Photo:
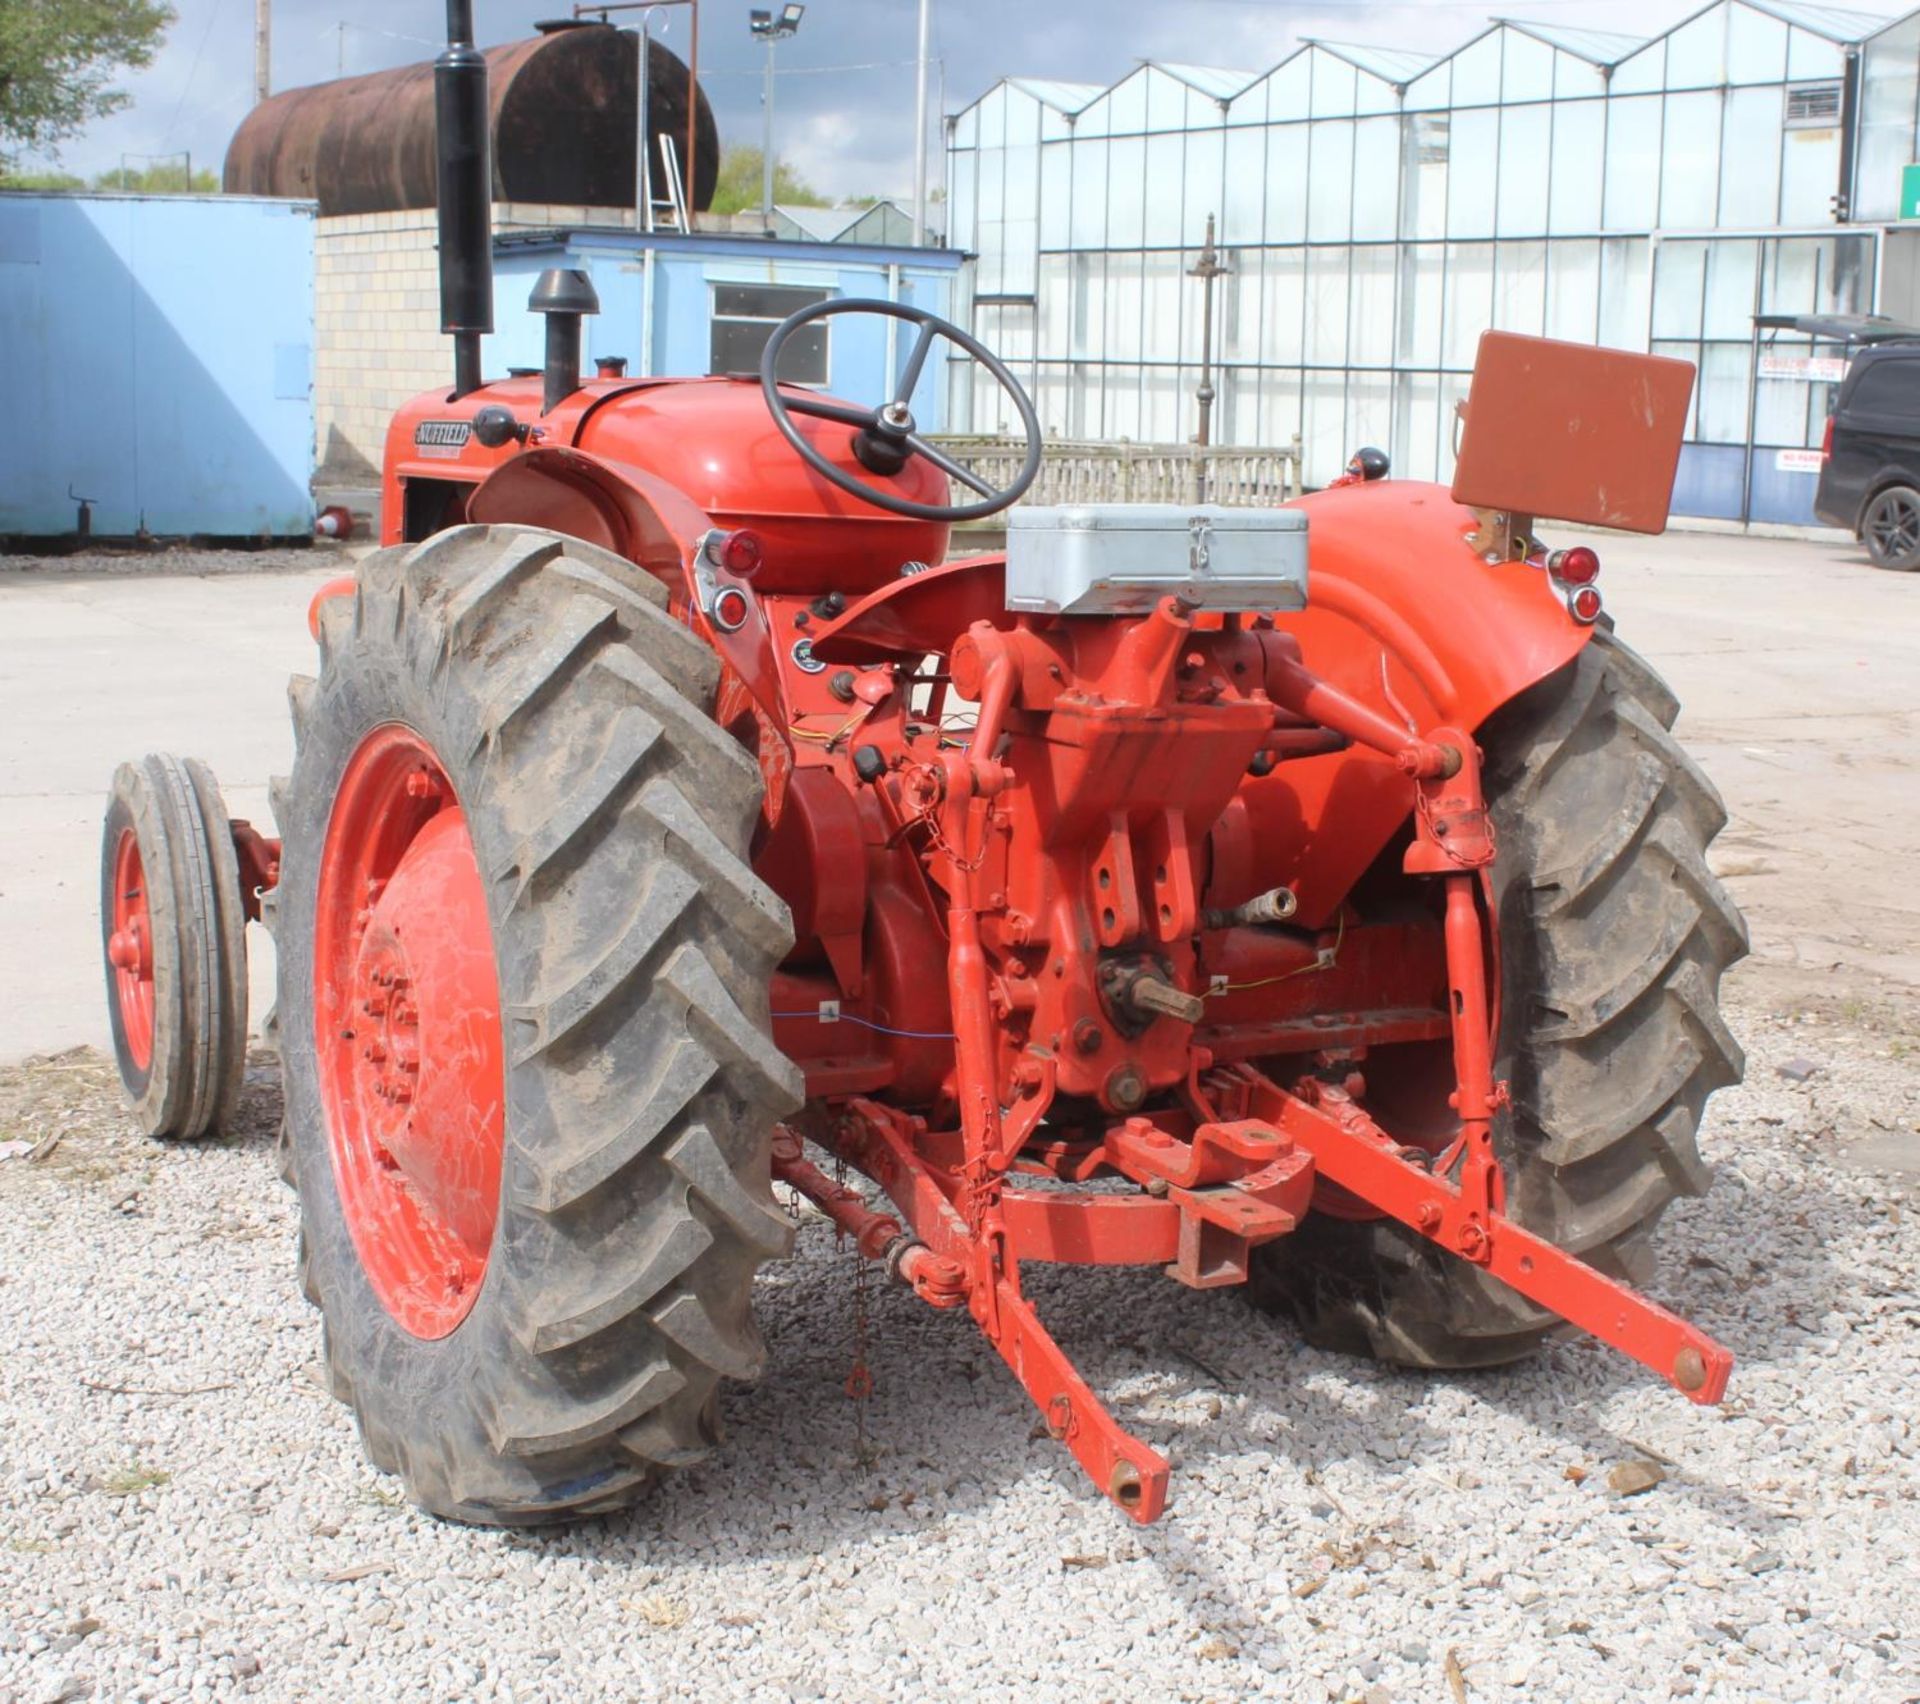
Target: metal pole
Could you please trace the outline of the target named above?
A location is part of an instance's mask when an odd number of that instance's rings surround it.
[[[1189,275],[1201,278],[1203,285],[1202,363],[1200,382],[1196,392],[1198,408],[1198,429],[1195,441],[1201,453],[1196,459],[1196,487],[1199,501],[1206,501],[1208,480],[1206,451],[1211,441],[1211,409],[1216,395],[1212,380],[1214,282],[1228,270],[1221,262],[1215,248],[1216,218],[1210,213],[1206,222],[1204,247]]]
[[[763,87],[764,127],[763,156],[763,192],[762,203],[763,223],[767,236],[773,233],[774,178],[773,129],[775,35],[769,34],[766,39],[767,54]]]
[[[638,36],[638,80],[636,146],[636,229],[643,232],[652,232],[653,219],[650,177],[650,30],[651,8],[642,8]]]
[[[924,246],[927,221],[927,112],[931,0],[919,0],[915,117],[913,247]]]
[[[256,104],[264,102],[270,95],[271,57],[271,0],[255,0],[255,63],[254,76]]]
[[[698,75],[699,69],[699,0],[685,0],[690,9],[687,145],[681,171],[687,233],[691,234],[697,191],[697,125],[699,105]]]

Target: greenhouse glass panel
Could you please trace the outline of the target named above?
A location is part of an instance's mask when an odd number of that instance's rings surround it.
[[[1196,406],[1179,369],[1149,366],[1142,375],[1142,409],[1138,436],[1141,441],[1162,443],[1184,441],[1197,430]]]
[[[1304,337],[1304,358],[1308,365],[1332,366],[1344,364],[1347,359],[1350,256],[1354,251],[1338,247],[1307,249]]]
[[[1058,359],[1073,351],[1072,320],[1075,291],[1072,270],[1073,257],[1056,254],[1042,256],[1039,261],[1036,291],[1036,321],[1035,342],[1036,354],[1043,359]]]
[[[1735,229],[1771,225],[1778,214],[1782,103],[1778,85],[1731,89],[1726,98],[1720,160],[1720,201],[1718,217],[1720,226]]]
[[[1502,101],[1510,105],[1549,99],[1553,93],[1554,51],[1550,46],[1518,30],[1506,28],[1501,31],[1503,63],[1502,68]]]
[[[1346,403],[1346,445],[1348,455],[1364,446],[1386,447],[1392,440],[1393,388],[1391,375],[1387,373],[1353,372],[1349,374]]]
[[[1568,52],[1555,50],[1554,94],[1557,100],[1568,100],[1602,96],[1606,93],[1607,81],[1603,68]]]
[[[1551,168],[1549,188],[1549,230],[1555,233],[1591,234],[1601,229],[1601,205],[1604,176],[1606,103],[1597,99],[1557,103],[1552,110]]]
[[[1144,145],[1145,163],[1144,215],[1142,240],[1149,246],[1172,246],[1181,242],[1184,177],[1183,149],[1185,138],[1178,134],[1157,134],[1147,138]]]
[[[1308,126],[1301,123],[1274,125],[1267,133],[1266,203],[1265,240],[1268,244],[1304,241],[1306,235],[1308,144]]]
[[[1006,220],[1003,230],[1004,257],[999,289],[1008,294],[1031,294],[1035,287],[1035,271],[1038,228],[1035,220]]]
[[[1144,67],[1111,90],[1105,98],[1108,133],[1116,137],[1143,132],[1146,122],[1146,101],[1148,68]]]
[[[949,239],[955,246],[978,252],[978,240],[975,220],[977,153],[972,151],[950,153],[948,168],[948,183]]]
[[[1496,27],[1461,49],[1452,58],[1452,103],[1455,109],[1494,105],[1500,100],[1502,30]]]
[[[1036,221],[1038,211],[1039,171],[1038,145],[1034,144],[1007,148],[1004,158],[1004,217],[1011,221]]]
[[[1601,282],[1598,342],[1605,346],[1641,351],[1646,349],[1650,299],[1650,242],[1644,238],[1607,238],[1601,243]]]
[[[1307,237],[1311,242],[1342,242],[1349,239],[1351,227],[1354,126],[1353,120],[1332,120],[1312,123],[1307,191],[1308,198]]]
[[[1789,35],[1787,75],[1790,81],[1810,80],[1815,81],[1835,80],[1844,76],[1844,51],[1838,44],[1794,26]]]
[[[1659,223],[1665,229],[1710,229],[1717,211],[1721,97],[1718,91],[1670,95],[1665,104]]]
[[[1392,434],[1386,446],[1395,475],[1416,480],[1433,478],[1437,474],[1440,430],[1438,401],[1439,381],[1433,373],[1399,373],[1394,376],[1394,406]]]
[[[1741,5],[1728,7],[1727,80],[1736,85],[1774,83],[1784,80],[1786,73],[1788,27],[1784,22]]]
[[[1403,98],[1403,109],[1409,112],[1445,109],[1451,104],[1451,61],[1445,61],[1415,79],[1409,84]]]
[[[1107,183],[1109,142],[1099,139],[1078,139],[1073,143],[1072,196],[1069,224],[1071,245],[1077,248],[1104,248],[1107,244]]]
[[[1785,131],[1783,137],[1779,223],[1786,226],[1824,224],[1833,222],[1832,198],[1836,190],[1840,148],[1840,132],[1837,128],[1822,130],[1794,129]]]
[[[1108,202],[1107,245],[1116,249],[1139,247],[1143,241],[1145,210],[1144,202],[1146,145],[1143,137],[1115,137],[1108,145]]]
[[[1039,119],[1040,103],[1030,96],[1010,88],[1005,88],[1006,131],[1004,140],[1009,147],[1036,145],[1039,139]]]
[[[1237,244],[1259,244],[1264,236],[1263,170],[1266,156],[1266,135],[1260,128],[1230,130],[1225,141],[1221,240]]]
[[[1397,301],[1396,357],[1401,366],[1436,367],[1441,363],[1441,337],[1445,299],[1445,248],[1439,243],[1402,246],[1399,254],[1400,285]]]
[[[1262,360],[1276,366],[1298,366],[1303,360],[1303,334],[1305,311],[1305,249],[1295,248],[1267,250],[1263,259]]]
[[[1144,75],[1146,90],[1146,127],[1153,132],[1177,132],[1185,128],[1187,113],[1186,96],[1188,92],[1185,84],[1150,66]]]
[[[1593,240],[1560,240],[1548,244],[1545,335],[1564,340],[1591,344],[1597,339],[1600,268],[1600,244]]]
[[[1705,345],[1695,386],[1698,394],[1696,435],[1702,442],[1745,443],[1752,354],[1750,342]]]
[[[1259,389],[1257,442],[1268,445],[1285,445],[1300,433],[1302,372],[1296,369],[1262,370],[1257,379]]]
[[[1216,283],[1218,356],[1224,361],[1258,361],[1260,354],[1260,319],[1262,280],[1262,255],[1259,249],[1247,248],[1231,252],[1225,257],[1230,271]]]
[[[1920,100],[1920,16],[1876,37],[1868,46],[1863,59],[1859,149],[1853,212],[1856,219],[1891,219],[1898,214],[1902,168],[1920,156],[1920,144],[1916,144],[1916,107]]]
[[[1196,248],[1204,241],[1207,218],[1222,213],[1222,186],[1223,134],[1218,128],[1191,131],[1185,136],[1183,214],[1180,230],[1175,240]]]
[[[1542,335],[1544,327],[1546,279],[1546,244],[1542,242],[1503,242],[1496,247],[1495,290],[1492,326],[1529,335]]]
[[[1705,303],[1702,330],[1704,337],[1746,340],[1752,336],[1752,316],[1757,310],[1759,242],[1719,241],[1706,245]]]
[[[1071,257],[1072,267],[1071,352],[1075,357],[1102,356],[1110,346],[1107,329],[1108,263],[1106,255],[1076,254]]]
[[[1491,325],[1493,305],[1493,244],[1448,244],[1445,254],[1445,315],[1443,323],[1442,364],[1447,367],[1470,371],[1475,359],[1479,337]]]
[[[1044,249],[1063,249],[1071,246],[1071,143],[1057,142],[1042,146],[1039,200],[1039,244]]]
[[[1354,366],[1387,367],[1393,363],[1395,339],[1395,249],[1389,244],[1353,248],[1351,252],[1351,281],[1349,291],[1349,363]]]
[[[1003,83],[984,96],[977,109],[979,133],[978,144],[982,147],[1000,147],[1005,142],[1005,112],[1008,90]]]
[[[1097,359],[1120,360],[1137,360],[1143,352],[1143,298],[1142,257],[1136,253],[1108,255],[1107,301],[1104,342],[1091,350]]]
[[[1301,422],[1303,481],[1309,485],[1324,485],[1343,469],[1350,453],[1346,423],[1346,376],[1342,371],[1307,371],[1303,376]]]
[[[1349,117],[1355,111],[1355,84],[1357,73],[1352,65],[1317,47],[1311,50],[1312,70],[1310,113],[1313,118]]]
[[[1696,339],[1702,334],[1707,244],[1695,241],[1665,241],[1655,248],[1651,335],[1656,339]]]
[[[1450,142],[1450,115],[1443,113],[1411,115],[1404,124],[1404,149],[1399,234],[1404,239],[1437,238],[1445,236]]]
[[[1267,80],[1268,116],[1275,122],[1305,119],[1308,115],[1311,103],[1311,78],[1315,51],[1309,48],[1300,50],[1274,70]]]
[[[1546,232],[1551,160],[1550,131],[1551,108],[1544,104],[1505,107],[1500,113],[1499,172],[1496,213],[1499,236],[1536,236]]]
[[[1493,235],[1498,173],[1498,109],[1488,108],[1454,112],[1451,121],[1447,228],[1449,236],[1473,238]]]
[[[1665,65],[1665,42],[1656,40],[1614,67],[1609,83],[1610,94],[1616,97],[1658,91],[1664,87]]]
[[[1133,366],[1109,366],[1102,372],[1102,435],[1107,438],[1141,441],[1141,429],[1140,368]]]
[[[1391,116],[1361,119],[1354,129],[1352,237],[1355,242],[1389,240],[1396,235],[1401,121]]]
[[[1670,90],[1707,89],[1725,83],[1727,13],[1742,9],[1736,4],[1714,8],[1675,29],[1668,35],[1665,86]]]
[[[1166,359],[1185,348],[1183,316],[1189,282],[1183,275],[1188,257],[1177,252],[1149,252],[1142,257],[1143,314],[1140,352],[1144,360]],[[1197,349],[1197,323],[1192,337]],[[1193,319],[1198,320],[1197,297]]]
[[[1656,227],[1662,99],[1656,96],[1638,96],[1608,101],[1603,229],[1649,231]]]

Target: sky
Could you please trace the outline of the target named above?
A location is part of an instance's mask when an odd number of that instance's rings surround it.
[[[1108,84],[1143,59],[1161,58],[1247,70],[1269,69],[1303,36],[1444,51],[1469,38],[1491,14],[1652,35],[1699,9],[1703,0],[1263,0],[933,0],[934,101],[956,112],[1009,74]],[[809,0],[800,32],[777,49],[774,148],[829,197],[910,192],[917,0]],[[91,175],[134,157],[191,151],[194,165],[218,167],[234,129],[251,104],[254,0],[174,0],[179,17],[152,67],[121,80],[133,103],[64,147],[58,159],[23,162]],[[272,65],[275,90],[432,58],[444,38],[443,0],[274,0]],[[702,77],[725,143],[759,144],[763,132],[760,93],[765,50],[749,35],[748,0],[702,0]],[[525,37],[536,19],[569,12],[571,0],[474,0],[482,45]],[[685,8],[656,13],[654,33],[684,57],[688,44]],[[1886,0],[1847,0],[1859,9],[1892,9]]]

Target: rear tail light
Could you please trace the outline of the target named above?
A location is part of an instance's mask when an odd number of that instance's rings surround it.
[[[1597,587],[1588,584],[1575,586],[1567,596],[1567,609],[1572,618],[1583,625],[1592,625],[1602,613],[1603,601]]]
[[[764,561],[764,548],[760,537],[750,530],[740,529],[729,534],[720,548],[720,563],[730,572],[743,579],[750,578],[758,571]]]
[[[1825,422],[1821,447],[1821,454],[1823,461],[1830,460],[1833,452],[1834,422],[1834,416],[1830,413]]]
[[[1551,574],[1563,584],[1574,586],[1587,586],[1595,580],[1600,570],[1600,562],[1596,553],[1588,547],[1578,546],[1554,552],[1548,557],[1548,567]]]

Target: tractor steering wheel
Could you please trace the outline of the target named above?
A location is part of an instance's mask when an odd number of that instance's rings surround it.
[[[1032,403],[1016,378],[992,352],[961,328],[922,309],[878,299],[834,299],[803,308],[783,320],[767,339],[760,366],[761,387],[776,426],[808,465],[839,488],[891,513],[924,520],[953,522],[982,519],[1010,506],[1031,486],[1039,468],[1044,440]],[[923,438],[908,407],[936,337],[946,337],[985,367],[1018,409],[1025,436],[1025,455],[1020,471],[1008,487],[996,489]],[[806,324],[852,312],[881,315],[921,327],[892,399],[869,410],[815,397],[811,392],[783,393],[776,375],[781,354],[790,336]],[[793,414],[828,420],[854,428],[853,453],[862,466],[881,476],[895,475],[916,455],[982,496],[980,502],[935,505],[912,500],[858,478],[833,462],[798,430]]]

